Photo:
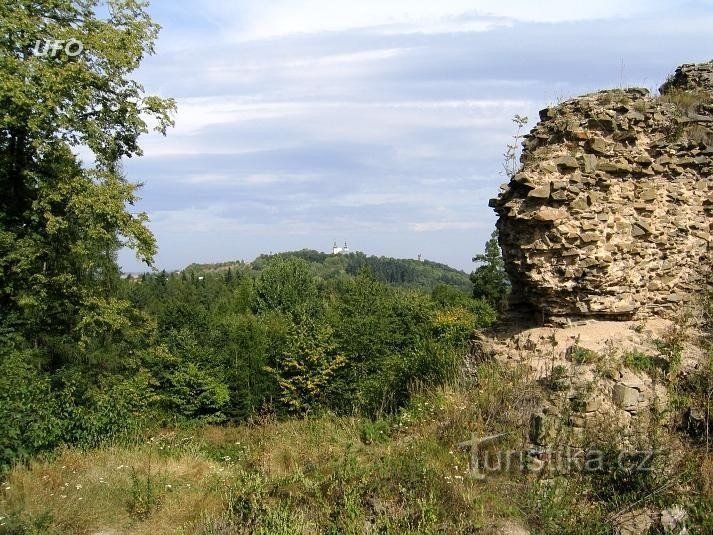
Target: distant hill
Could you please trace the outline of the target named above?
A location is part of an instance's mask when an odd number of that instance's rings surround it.
[[[362,268],[367,267],[378,277],[388,283],[395,285],[420,288],[429,291],[439,284],[447,284],[469,294],[473,289],[467,273],[444,264],[426,260],[402,259],[387,257],[368,256],[361,252],[334,255],[313,250],[303,250],[280,253],[273,255],[261,255],[249,264],[241,261],[210,264],[192,264],[184,269],[188,272],[208,274],[226,272],[230,269],[234,271],[248,270],[254,273],[259,273],[270,259],[277,256],[287,256],[300,258],[308,262],[313,268],[316,275],[326,280],[343,275],[356,275]]]

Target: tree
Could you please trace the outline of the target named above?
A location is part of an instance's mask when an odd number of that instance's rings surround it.
[[[312,271],[306,261],[298,258],[278,256],[271,260],[259,276],[255,284],[255,290],[254,305],[257,313],[263,313],[271,310],[292,313],[304,306],[312,306],[317,300],[317,289]]]
[[[288,331],[287,342],[276,359],[274,366],[264,368],[276,379],[281,391],[280,399],[291,412],[303,412],[316,408],[326,395],[326,385],[336,372],[345,362],[344,357],[336,353],[336,347],[333,341],[333,332],[329,325],[310,314],[308,310],[302,308],[295,315],[294,320]]]
[[[497,230],[492,233],[491,237],[486,244],[484,254],[479,254],[474,257],[472,262],[483,263],[471,274],[470,279],[474,286],[473,291],[473,296],[478,299],[482,299],[496,307],[500,306],[504,298],[509,291],[510,285],[508,277],[504,267],[504,262],[501,256],[500,249],[498,242]]]
[[[137,201],[138,185],[129,182],[121,171],[121,158],[142,155],[137,138],[148,131],[147,119],[155,122],[155,128],[163,134],[172,123],[173,101],[145,95],[142,86],[128,77],[152,51],[159,27],[148,17],[145,3],[137,0],[113,0],[102,6],[95,0],[17,0],[0,5],[0,254],[0,307],[4,322],[23,332],[27,339],[57,346],[77,339],[85,343],[95,329],[112,330],[125,328],[122,312],[127,305],[111,296],[119,276],[115,255],[119,247],[132,247],[140,259],[150,265],[156,250],[155,240],[146,226],[147,215],[126,209]],[[41,54],[41,45],[59,40],[79,42],[84,50],[77,55],[64,52]],[[89,148],[96,163],[84,166],[75,154],[79,147]],[[108,14],[102,19],[97,12],[101,10]]]

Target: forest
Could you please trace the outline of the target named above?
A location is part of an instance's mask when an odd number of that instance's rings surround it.
[[[264,261],[256,273],[247,268],[199,275],[194,272],[147,274],[138,279],[114,278],[108,298],[123,311],[115,331],[81,339],[74,345],[59,336],[42,335],[31,342],[6,325],[2,338],[1,409],[4,423],[2,464],[7,466],[20,457],[46,451],[62,443],[95,446],[150,425],[241,422],[268,411],[285,416],[327,410],[340,414],[376,415],[394,412],[408,401],[410,387],[439,384],[453,377],[463,356],[472,327],[489,325],[496,317],[493,306],[447,285],[436,285],[432,291],[399,288],[383,282],[366,266],[356,274],[327,279],[317,276],[306,260],[296,256],[278,255]]]

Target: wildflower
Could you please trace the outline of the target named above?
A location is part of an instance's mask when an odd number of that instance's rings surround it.
[[[77,484],[76,487],[77,491],[78,490],[82,489],[82,485],[81,484]]]

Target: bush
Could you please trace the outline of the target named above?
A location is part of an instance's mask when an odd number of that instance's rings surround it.
[[[280,399],[290,412],[303,412],[317,408],[326,395],[326,385],[337,370],[344,365],[345,360],[343,356],[337,353],[332,337],[332,331],[329,326],[310,315],[305,309],[296,314],[294,322],[288,330],[286,343],[275,357],[273,364],[265,369],[276,379],[280,389]]]
[[[164,399],[168,402],[169,406],[175,414],[188,419],[198,419],[202,421],[214,423],[223,421],[225,417],[223,412],[230,400],[229,390],[227,386],[214,378],[212,374],[199,368],[193,363],[188,364],[169,375],[167,389]]]
[[[634,350],[624,354],[623,362],[625,366],[633,370],[642,372],[651,373],[661,368],[661,360],[645,354],[639,351]]]
[[[572,362],[579,364],[588,364],[596,362],[600,359],[599,355],[594,351],[576,344],[570,348],[569,352],[569,356]]]
[[[6,469],[14,462],[55,447],[65,439],[67,431],[67,422],[60,403],[54,394],[49,376],[37,368],[32,362],[37,360],[38,355],[32,351],[15,349],[11,347],[0,348],[0,470]]]
[[[278,257],[272,259],[256,280],[255,287],[254,308],[257,313],[262,313],[270,311],[277,311],[292,313],[305,306],[316,302],[317,294],[317,287],[308,263],[301,259],[290,257]]]

